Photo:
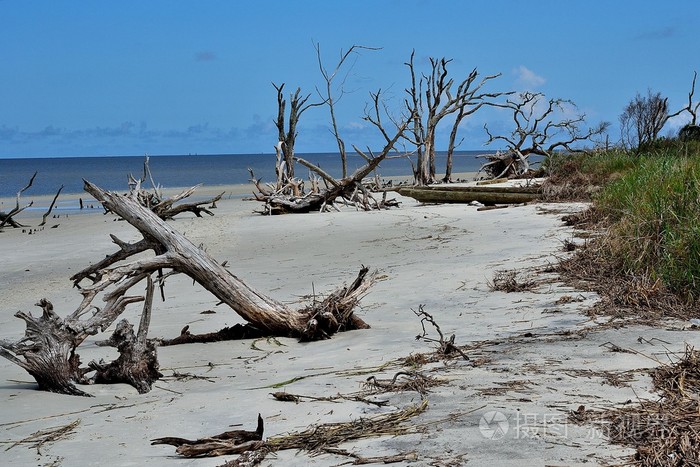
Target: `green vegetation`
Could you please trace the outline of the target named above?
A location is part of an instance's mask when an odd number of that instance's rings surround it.
[[[700,297],[700,146],[697,142],[683,143],[676,140],[660,140],[657,144],[641,152],[615,150],[578,156],[570,156],[561,161],[549,162],[554,175],[561,174],[562,170],[570,171],[575,165],[579,175],[603,182],[601,189],[592,196],[595,216],[604,218],[609,229],[601,239],[599,253],[620,267],[626,275],[643,278],[643,282],[654,288],[662,287],[692,304]]]
[[[606,244],[610,253],[620,259],[626,271],[632,274],[644,274],[654,281],[659,280],[673,292],[692,301],[700,296],[700,157],[680,157],[675,151],[667,151],[659,155],[643,155],[636,166],[625,172],[622,177],[606,186],[595,200],[595,207],[615,221],[610,227]]]

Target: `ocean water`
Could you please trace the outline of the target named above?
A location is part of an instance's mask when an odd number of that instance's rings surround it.
[[[138,178],[142,176],[144,157],[118,157],[31,158],[23,159],[0,159],[0,197],[12,197],[25,186],[34,172],[38,172],[32,187],[22,194],[23,199],[30,200],[32,195],[54,195],[60,186],[64,185],[63,193],[68,194],[82,193],[83,189],[83,178],[107,190],[126,190],[129,173]],[[233,155],[207,155],[151,156],[149,163],[155,182],[166,188],[189,187],[200,183],[209,186],[249,183],[250,178],[248,168],[253,168],[256,177],[268,181],[274,181],[274,176],[275,154],[237,154]],[[339,155],[335,153],[297,154],[312,163],[319,165],[333,176],[341,176],[342,168]],[[453,155],[453,173],[476,172],[484,160],[474,157],[484,151],[461,151]],[[383,177],[388,177],[412,174],[411,165],[406,158],[384,160],[377,172]],[[348,172],[363,165],[364,161],[358,154],[348,154]],[[436,166],[438,174],[445,172],[446,153],[437,153]],[[295,169],[298,177],[307,178],[308,170],[298,164]]]

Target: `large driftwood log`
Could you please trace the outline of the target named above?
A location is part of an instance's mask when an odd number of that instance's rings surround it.
[[[462,203],[479,202],[485,204],[514,204],[530,202],[539,198],[540,189],[536,187],[485,187],[481,186],[473,187],[462,187],[456,186],[436,185],[438,186],[420,187],[402,187],[396,190],[400,195],[411,197],[420,202],[427,203]]]
[[[136,198],[135,192],[125,195],[108,192],[86,181],[85,190],[101,202],[108,209],[124,219],[141,232],[143,240],[130,244],[113,237],[120,250],[71,277],[84,297],[77,310],[65,318],[58,317],[49,301],[44,299],[38,304],[43,310],[42,316],[37,318],[21,311],[15,314],[27,324],[24,338],[17,342],[0,340],[0,355],[25,369],[35,378],[41,389],[65,394],[88,395],[74,385],[86,382],[85,374],[96,369],[98,381],[127,382],[141,391],[148,390],[152,381],[159,377],[155,348],[146,340],[153,288],[150,278],[153,273],[161,274],[166,269],[188,275],[246,320],[252,328],[269,335],[296,337],[302,340],[324,339],[339,331],[367,328],[367,324],[352,313],[356,304],[374,282],[374,276],[364,266],[353,283],[302,309],[293,309],[249,287],[200,248],[193,244],[150,209],[142,205]],[[76,349],[88,336],[103,332],[121,315],[127,305],[146,300],[137,336],[128,323],[121,323],[109,342],[117,346],[121,354],[118,360],[110,364],[92,363],[89,369],[81,369]],[[143,279],[148,279],[147,297],[125,295]],[[131,256],[152,250],[156,255],[126,262]],[[97,307],[91,303],[100,294],[105,306]]]
[[[122,277],[130,277],[140,274],[149,274],[165,268],[188,275],[255,327],[275,335],[292,336],[310,340],[326,338],[340,330],[364,328],[368,326],[361,320],[354,316],[352,311],[358,300],[373,283],[372,276],[367,277],[368,269],[363,268],[355,281],[351,286],[331,295],[321,302],[303,310],[294,310],[248,286],[200,248],[191,243],[185,236],[171,227],[154,213],[127,196],[105,191],[86,181],[85,190],[140,231],[144,236],[144,240],[135,244],[123,244],[121,252],[116,253],[115,260],[124,256],[124,249],[134,248],[138,250],[153,249],[157,256],[104,270],[110,274]],[[95,274],[95,279],[99,280],[99,270],[91,267],[73,277],[77,278]]]
[[[193,440],[179,437],[164,437],[151,440],[151,445],[165,444],[177,447],[176,452],[186,457],[192,457],[215,456],[241,453],[257,447],[261,444],[264,432],[264,423],[260,414],[258,414],[257,427],[255,431],[239,430],[227,431],[220,434],[205,438],[201,438]]]

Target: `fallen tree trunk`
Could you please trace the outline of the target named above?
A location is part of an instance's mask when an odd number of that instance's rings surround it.
[[[218,331],[214,332],[199,334],[192,334],[189,329],[189,325],[185,326],[181,331],[180,335],[171,339],[158,338],[157,342],[159,346],[167,346],[194,343],[205,343],[256,338],[265,337],[269,335],[255,328],[248,324],[243,325],[238,323],[230,327],[226,327]]]
[[[325,183],[325,188],[321,188],[317,180],[311,181],[315,189],[305,194],[297,194],[295,189],[290,197],[286,186],[282,187],[278,186],[273,189],[267,189],[251,174],[258,193],[254,193],[255,199],[265,203],[266,207],[262,213],[269,214],[304,213],[315,211],[323,211],[332,206],[339,199],[348,204],[364,210],[381,209],[398,206],[398,202],[392,199],[386,200],[387,193],[383,192],[381,201],[376,200],[371,192],[363,183],[363,179],[376,170],[381,162],[386,159],[404,133],[411,119],[407,119],[397,126],[397,133],[391,137],[384,131],[379,114],[378,93],[375,98],[376,120],[371,117],[365,118],[380,128],[386,143],[383,149],[379,154],[375,155],[370,152],[369,156],[353,145],[355,151],[367,161],[350,175],[337,179],[321,168],[299,157],[294,157],[295,161],[306,167],[318,176]]]
[[[192,278],[246,320],[252,328],[268,335],[295,337],[301,340],[315,340],[328,338],[338,331],[368,328],[367,324],[353,313],[354,307],[374,282],[374,275],[364,266],[350,286],[340,289],[302,309],[293,309],[251,288],[168,224],[150,209],[139,203],[136,192],[125,195],[108,192],[86,181],[84,188],[108,209],[127,221],[141,232],[143,239],[132,244],[111,237],[121,250],[71,277],[84,297],[77,310],[65,318],[58,317],[48,299],[38,303],[44,312],[39,319],[20,311],[14,315],[26,321],[25,337],[17,342],[0,341],[0,355],[25,369],[34,377],[42,390],[75,395],[89,395],[77,388],[74,384],[88,382],[84,375],[92,370],[98,371],[95,380],[109,382],[127,382],[142,392],[149,390],[151,382],[160,377],[154,346],[146,340],[153,289],[150,276],[156,272],[161,278],[174,273],[184,273]],[[146,301],[139,331],[136,337],[129,323],[121,323],[109,341],[120,350],[120,358],[109,364],[92,362],[89,369],[81,368],[76,349],[88,336],[103,332],[121,315],[128,304]],[[128,291],[146,278],[149,282],[146,296],[126,296]],[[126,262],[131,256],[152,250],[156,255]],[[100,293],[106,304],[101,307],[93,306],[92,302]],[[81,283],[87,279],[92,283],[87,285]],[[165,268],[173,271],[162,275]]]
[[[275,335],[292,336],[307,340],[326,338],[340,330],[366,328],[366,324],[352,313],[353,307],[373,282],[367,275],[369,269],[363,268],[352,286],[330,296],[323,301],[304,310],[293,310],[281,303],[249,287],[219,263],[152,212],[130,198],[116,193],[105,191],[86,181],[85,190],[101,202],[106,207],[120,216],[141,232],[156,252],[157,256],[113,268],[110,272],[124,277],[153,272],[166,268],[188,275],[255,327]]]
[[[485,189],[481,187],[477,190],[469,190],[449,189],[432,188],[427,189],[419,188],[409,188],[407,187],[398,189],[399,194],[413,198],[422,203],[462,203],[479,202],[485,204],[516,204],[529,202],[538,199],[539,195],[537,192],[510,190],[501,190]]]

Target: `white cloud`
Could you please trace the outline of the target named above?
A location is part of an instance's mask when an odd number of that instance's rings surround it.
[[[538,75],[533,71],[522,65],[521,65],[514,70],[514,74],[516,75],[516,81],[519,85],[529,89],[533,89],[537,87],[541,86],[546,83],[546,79]]]
[[[671,118],[666,122],[665,129],[669,131],[674,136],[676,136],[679,130],[684,126],[690,122],[690,116],[684,113]]]

